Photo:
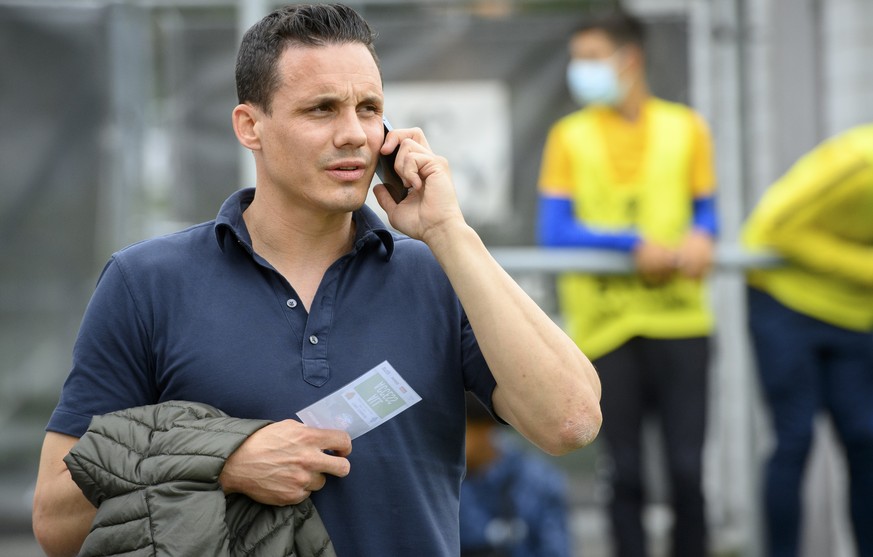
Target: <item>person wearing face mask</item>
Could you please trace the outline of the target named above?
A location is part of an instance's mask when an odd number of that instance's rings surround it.
[[[569,93],[583,108],[559,120],[551,127],[544,150],[539,183],[538,239],[543,246],[599,248],[631,253],[636,272],[626,275],[565,274],[557,279],[559,304],[568,333],[594,361],[602,383],[603,438],[610,463],[610,513],[615,553],[622,557],[647,555],[647,541],[641,518],[644,502],[642,439],[643,423],[654,414],[663,432],[673,514],[672,555],[701,557],[707,553],[707,528],[702,482],[702,458],[707,410],[707,374],[712,317],[707,301],[705,278],[710,271],[717,224],[714,197],[715,179],[710,135],[704,120],[689,107],[651,96],[645,73],[644,29],[640,21],[625,13],[615,13],[591,20],[573,32],[569,40],[570,62],[566,71]]]

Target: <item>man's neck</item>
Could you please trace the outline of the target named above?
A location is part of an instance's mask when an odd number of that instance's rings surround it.
[[[624,99],[615,109],[624,118],[629,121],[635,122],[640,118],[645,101],[649,98],[650,94],[645,80],[640,79],[633,85],[629,89]]]
[[[331,214],[315,214],[300,207],[293,207],[274,199],[266,199],[259,191],[243,215],[255,251],[279,267],[293,261],[328,265],[350,250],[354,239],[354,224],[351,213]]]

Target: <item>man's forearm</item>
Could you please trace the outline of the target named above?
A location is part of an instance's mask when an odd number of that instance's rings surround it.
[[[857,243],[853,243],[824,232],[813,229],[802,229],[798,227],[787,232],[771,235],[771,246],[793,262],[811,270],[832,275],[865,287],[873,287],[873,247]]]
[[[454,222],[433,233],[426,240],[451,282],[467,314],[483,354],[496,379],[495,408],[499,415],[534,443],[550,454],[563,454],[591,442],[599,430],[601,419],[599,404],[600,383],[592,365],[575,344],[536,304],[493,259],[473,229],[461,222]]]

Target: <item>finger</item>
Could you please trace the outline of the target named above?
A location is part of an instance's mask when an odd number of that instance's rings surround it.
[[[340,453],[344,455],[351,453],[351,439],[348,433],[344,431],[336,429],[327,429],[312,427],[306,425],[296,420],[288,419],[270,425],[269,427],[278,426],[288,428],[288,434],[292,434],[297,443],[316,448],[320,450],[328,450]]]
[[[334,455],[345,456],[350,454],[352,449],[352,445],[350,436],[346,431],[329,429],[316,429],[319,436],[315,444],[323,451],[331,451]]]
[[[310,484],[306,486],[306,490],[310,492],[318,491],[322,489],[326,483],[326,476],[323,474],[314,474]]]
[[[403,130],[392,130],[386,134],[380,149],[381,154],[387,155],[393,152],[400,144],[404,137]]]
[[[348,459],[343,456],[334,456],[323,452],[314,456],[312,463],[312,470],[322,474],[329,474],[338,477],[346,477],[350,472],[350,463]]]
[[[384,155],[388,155],[394,151],[398,147],[401,138],[397,135],[395,131],[391,131],[386,135],[380,148],[380,153]]]
[[[398,154],[395,166],[399,176],[403,178],[406,186],[416,190],[420,189],[424,185],[420,172],[421,167],[427,162],[421,159],[419,153],[407,150],[402,156]],[[405,143],[401,148],[402,151],[406,145]]]
[[[384,184],[378,184],[372,189],[378,203],[386,213],[390,216],[397,204],[392,197]]]
[[[410,148],[402,158],[398,155],[397,163],[398,173],[403,177],[409,187],[417,190],[422,188],[431,178],[437,175],[443,175],[451,181],[448,162],[445,158],[425,150],[418,146]],[[408,142],[403,142],[405,147]]]
[[[417,127],[407,129],[409,130],[409,138],[419,145],[430,151],[430,147],[425,135],[422,129]]]
[[[430,146],[422,130],[416,127],[416,128],[393,129],[386,137],[382,152],[386,154],[391,152],[398,145],[402,144],[404,140],[408,139],[417,144],[430,151]],[[386,150],[385,144],[390,146],[391,150]]]

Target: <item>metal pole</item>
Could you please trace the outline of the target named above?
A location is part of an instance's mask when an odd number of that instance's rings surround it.
[[[103,262],[109,254],[126,244],[140,238],[143,230],[143,215],[135,209],[138,200],[142,195],[142,156],[145,127],[144,108],[147,104],[147,93],[151,88],[150,38],[147,32],[147,12],[136,6],[115,4],[108,7],[108,50],[110,117],[105,145],[108,152],[105,185],[101,186],[98,212],[99,216],[96,260]]]
[[[757,478],[758,459],[755,451],[756,435],[754,396],[756,392],[750,345],[746,333],[745,283],[743,273],[735,271],[713,277],[714,311],[719,317],[715,337],[717,357],[713,363],[711,399],[713,403],[710,426],[713,444],[706,449],[715,453],[709,456],[706,464],[714,464],[717,484],[706,485],[721,503],[721,540],[715,540],[746,557],[757,557],[763,554],[759,526]],[[709,5],[711,41],[708,76],[712,81],[710,105],[716,151],[719,193],[718,197],[722,244],[737,242],[745,213],[743,190],[745,176],[743,170],[748,161],[743,147],[744,127],[744,63],[741,42],[745,33],[745,13],[743,0],[716,0]]]
[[[241,39],[246,31],[255,23],[265,16],[271,8],[271,2],[267,0],[237,0],[237,27],[238,39]],[[256,182],[256,172],[254,159],[252,153],[247,149],[240,145],[239,154],[239,183],[240,187],[245,187],[254,186]]]

